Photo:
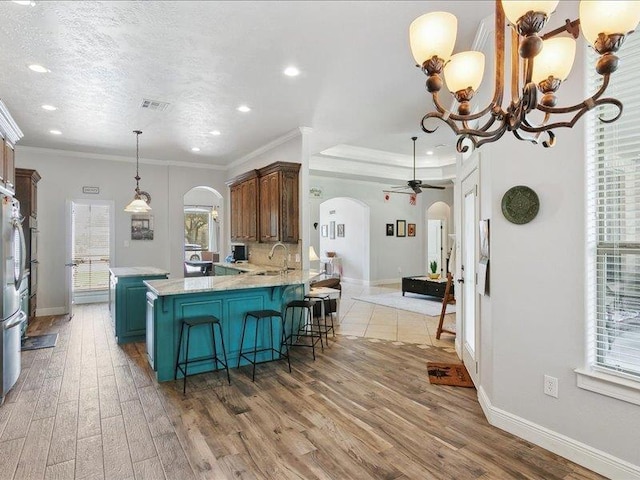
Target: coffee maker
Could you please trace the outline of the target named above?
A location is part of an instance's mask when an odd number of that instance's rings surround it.
[[[240,244],[234,244],[236,245],[231,245],[232,255],[234,263],[240,261],[248,261],[248,249],[246,245]]]

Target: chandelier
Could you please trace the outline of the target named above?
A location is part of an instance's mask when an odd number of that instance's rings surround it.
[[[456,16],[446,12],[432,12],[419,17],[410,24],[410,46],[417,64],[427,76],[426,89],[432,94],[435,110],[426,114],[421,121],[422,130],[432,134],[437,128],[428,128],[425,123],[431,119],[438,119],[446,123],[457,136],[457,151],[463,153],[469,149],[469,143],[475,148],[497,140],[510,130],[518,139],[538,143],[543,132],[549,137],[541,143],[545,148],[555,145],[554,128],[571,127],[588,111],[599,105],[608,104],[618,108],[613,118],[600,118],[601,122],[612,123],[622,115],[623,105],[618,99],[603,97],[611,74],[617,69],[619,60],[615,54],[624,42],[625,36],[633,31],[640,20],[640,1],[607,1],[581,0],[579,18],[543,35],[539,34],[560,1],[495,0],[495,88],[491,102],[480,111],[473,111],[470,102],[480,85],[484,71],[484,54],[476,51],[463,52],[452,55],[456,37],[457,21]],[[556,94],[562,82],[568,77],[575,57],[576,42],[581,27],[585,38],[600,56],[596,64],[596,70],[603,78],[601,87],[592,96],[577,104],[566,107],[556,107]],[[511,98],[507,106],[503,107],[505,80],[505,15],[511,26]],[[450,112],[442,106],[438,93],[445,84],[458,103],[457,113]],[[539,122],[534,122],[529,114],[536,109]],[[559,121],[555,114],[564,115]],[[566,32],[571,35],[558,36]]]
[[[146,213],[152,210],[149,205],[151,200],[149,193],[140,190],[139,185],[139,181],[141,178],[139,175],[139,135],[143,133],[139,129],[132,132],[136,134],[136,177],[135,175],[136,185],[134,199],[125,207],[124,211],[131,213]]]

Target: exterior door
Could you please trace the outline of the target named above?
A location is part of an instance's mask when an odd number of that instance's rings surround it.
[[[478,355],[479,335],[480,330],[479,325],[478,296],[476,292],[476,269],[478,258],[478,219],[479,215],[478,186],[479,175],[477,169],[463,180],[461,189],[462,199],[461,266],[461,276],[458,280],[460,285],[458,297],[462,299],[462,346],[463,362],[475,384],[478,385],[479,360]]]

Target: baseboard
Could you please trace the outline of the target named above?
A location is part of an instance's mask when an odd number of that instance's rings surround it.
[[[49,308],[37,308],[36,311],[36,316],[62,315],[68,313],[68,309],[65,307],[53,307]]]
[[[485,415],[490,424],[526,440],[609,478],[623,478],[627,480],[640,480],[640,466],[634,465],[614,456],[525,419],[493,406],[484,389],[481,386],[478,390],[478,399]]]
[[[385,279],[377,280],[366,282],[366,285],[373,286],[383,285],[388,284],[400,284],[401,282],[401,278],[394,278],[392,279]]]

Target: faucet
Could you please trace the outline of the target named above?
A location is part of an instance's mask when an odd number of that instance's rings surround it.
[[[288,260],[289,252],[288,248],[285,244],[281,242],[276,242],[278,243],[274,244],[269,254],[268,255],[268,259],[272,260],[274,253],[274,252],[277,247],[281,247],[285,250],[283,268],[283,272],[288,272]]]

